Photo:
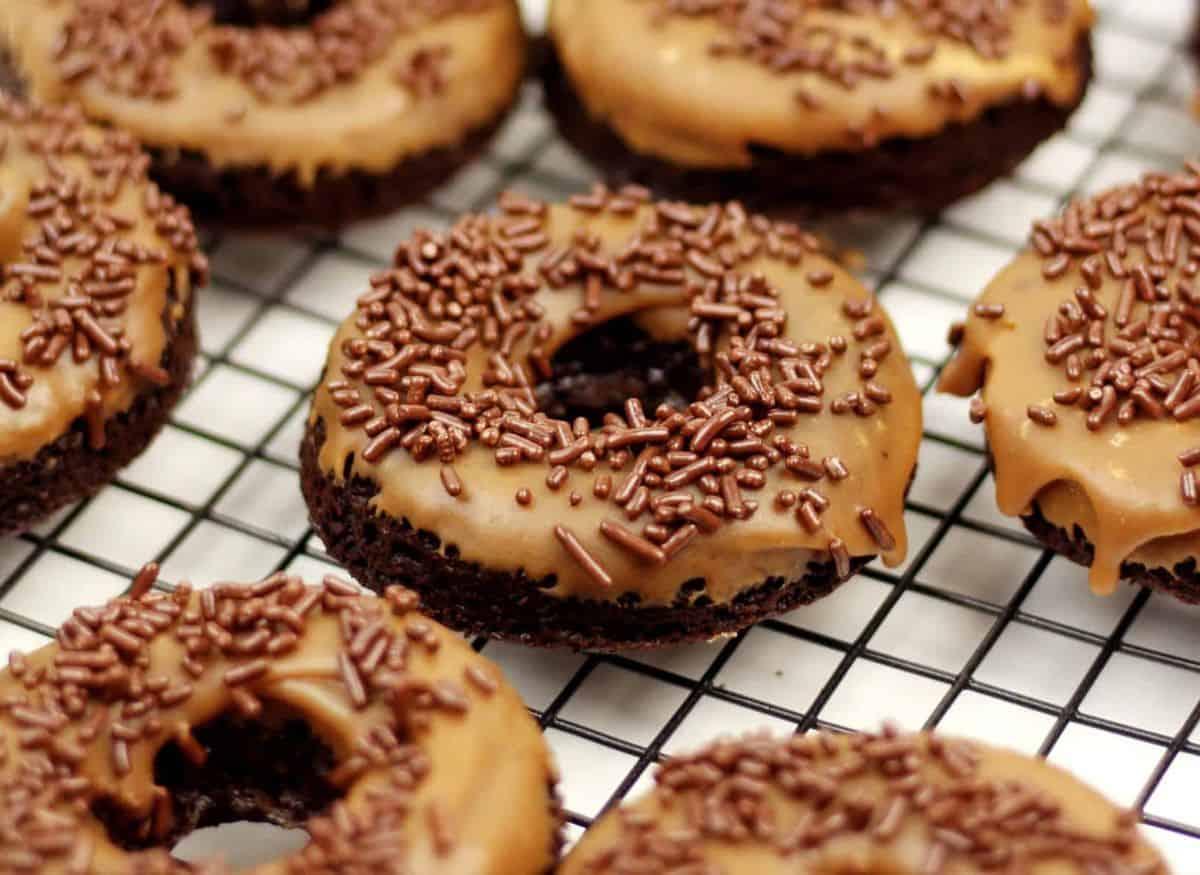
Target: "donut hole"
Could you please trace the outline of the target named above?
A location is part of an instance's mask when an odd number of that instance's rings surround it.
[[[683,583],[676,594],[675,603],[679,608],[691,605],[698,607],[704,607],[711,604],[711,600],[706,594],[707,582],[705,578],[698,577],[687,580]]]
[[[310,818],[324,812],[343,795],[326,777],[337,765],[334,753],[314,732],[306,721],[290,711],[268,704],[262,716],[252,721],[232,711],[192,730],[193,737],[208,752],[204,764],[197,764],[174,740],[164,745],[154,760],[154,783],[167,791],[168,819],[153,811],[149,817],[135,817],[115,799],[102,797],[93,804],[93,814],[104,824],[114,844],[131,851],[159,848],[174,850],[182,840],[200,831],[228,824],[268,824],[275,830],[240,828],[232,834],[255,844],[237,849],[246,858],[271,849],[292,849],[308,840],[302,836],[280,834],[301,829]],[[206,840],[194,853],[214,844]]]
[[[187,5],[197,7],[202,6],[212,8],[214,21],[218,24],[240,27],[272,26],[277,27],[303,27],[336,4],[339,0],[185,0]]]
[[[697,399],[709,375],[692,345],[686,341],[660,341],[651,336],[630,317],[622,317],[602,323],[575,337],[561,347],[551,359],[551,375],[536,386],[535,391],[540,408],[551,417],[570,420],[582,416],[595,428],[602,426],[605,413],[624,415],[625,400],[639,398],[648,417],[653,417],[655,409],[663,402],[680,408]]]

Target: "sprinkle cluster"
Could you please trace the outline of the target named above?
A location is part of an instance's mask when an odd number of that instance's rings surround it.
[[[1061,416],[1078,410],[1091,432],[1151,420],[1191,421],[1200,415],[1200,290],[1196,286],[1200,265],[1196,247],[1200,242],[1200,164],[1190,164],[1178,175],[1148,174],[1139,183],[1070,204],[1058,219],[1035,223],[1031,243],[1042,260],[1042,274],[1048,280],[1079,277],[1079,286],[1049,314],[1044,327],[1045,362],[1065,374],[1067,385],[1054,395],[1055,406],[1030,405],[1027,416],[1042,427],[1054,427]],[[1200,462],[1200,447],[1181,453],[1180,497],[1188,505],[1197,505],[1196,465]],[[1105,283],[1118,283],[1121,292],[1108,306],[1098,298]],[[989,319],[1003,316],[1001,305],[979,305],[975,314]],[[987,412],[978,404],[976,415],[981,419]]]
[[[890,79],[908,67],[923,66],[936,55],[939,39],[965,44],[986,60],[1000,60],[1010,53],[1012,41],[1012,17],[1016,8],[1036,3],[1048,24],[1062,22],[1068,14],[1068,0],[975,0],[971,3],[960,0],[652,0],[656,21],[675,15],[712,18],[721,25],[721,35],[709,46],[712,55],[746,57],[777,74],[812,73],[850,91],[863,81]],[[859,28],[845,30],[811,24],[810,13],[819,11],[886,19],[902,17],[914,22],[928,39],[897,54]],[[958,81],[937,82],[929,96],[952,101],[962,101],[965,87]],[[810,94],[802,90],[796,94],[798,101],[814,109],[818,101]],[[1030,82],[1028,97],[1036,97],[1040,89]]]
[[[69,83],[95,77],[110,91],[135,97],[166,101],[179,93],[177,62],[183,51],[200,40],[219,71],[240,78],[264,103],[303,103],[331,88],[354,80],[385,56],[398,35],[410,32],[427,22],[487,8],[494,0],[341,0],[302,27],[239,27],[216,24],[209,4],[190,5],[179,0],[74,0],[75,9],[54,49],[60,77]],[[446,47],[435,47],[421,51],[394,74],[399,82],[420,97],[441,89],[440,66]],[[409,85],[416,64],[419,87]],[[239,119],[247,108],[234,107]]]
[[[363,430],[370,439],[361,456],[370,464],[402,451],[417,461],[440,461],[442,482],[449,495],[463,498],[470,489],[453,463],[474,441],[491,451],[496,465],[542,467],[549,490],[568,490],[572,507],[584,500],[571,477],[587,478],[592,496],[612,503],[624,521],[605,520],[599,532],[619,548],[651,566],[665,564],[699,536],[756,514],[770,468],[785,468],[799,484],[774,496],[776,510],[793,512],[799,525],[816,535],[831,501],[818,486],[851,474],[837,455],[818,458],[784,431],[805,417],[824,415],[871,417],[893,397],[874,377],[892,349],[885,322],[869,297],[845,302],[846,334],[798,344],[785,336],[786,316],[777,291],[762,274],[741,267],[759,256],[782,260],[812,287],[824,287],[835,279],[823,260],[804,267],[819,243],[796,227],[750,216],[736,203],[698,207],[672,202],[649,203],[647,192],[633,186],[614,193],[601,186],[571,199],[570,209],[592,216],[641,214],[635,231],[617,251],[608,251],[595,233],[582,229],[568,245],[552,246],[547,231],[548,205],[511,194],[501,196],[499,216],[468,215],[446,234],[419,231],[396,251],[393,268],[375,275],[353,318],[359,335],[344,342],[342,373],[325,384],[344,428]],[[535,296],[544,289],[584,288],[583,306],[569,317],[578,327],[593,325],[604,297],[645,285],[680,289],[688,303],[692,343],[716,372],[699,400],[680,410],[665,404],[649,412],[633,397],[597,431],[581,418],[571,422],[551,418],[537,408],[533,385],[552,371],[544,344],[553,333]],[[565,524],[554,528],[562,547],[602,586],[612,586],[612,576]],[[824,376],[833,367],[854,369],[861,388],[826,398]],[[860,521],[881,549],[891,550],[895,542],[882,519],[870,508],[861,508]],[[468,350],[487,351],[482,391],[466,391]],[[828,543],[842,579],[851,573],[846,545],[835,536]],[[535,499],[525,487],[513,497],[524,506]]]
[[[220,584],[195,596],[186,584],[169,594],[152,590],[158,568],[150,564],[135,578],[130,593],[99,609],[78,608],[57,633],[58,651],[50,664],[36,666],[17,652],[9,657],[9,672],[22,689],[0,701],[3,731],[15,740],[17,759],[0,760],[0,871],[39,871],[51,861],[66,861],[66,872],[88,875],[96,848],[85,821],[99,792],[82,768],[98,745],[105,750],[113,778],[128,775],[136,747],[174,741],[195,764],[203,765],[207,755],[183,716],[198,680],[218,670],[233,705],[245,717],[256,718],[264,709],[254,687],[270,681],[275,662],[301,647],[309,624],[320,615],[333,616],[340,626],[342,649],[336,654],[337,670],[350,705],[360,710],[379,702],[390,708],[391,719],[363,733],[355,750],[328,775],[333,786],[345,788],[368,770],[383,770],[388,776],[354,812],[343,802],[305,825],[313,841],[288,864],[294,875],[321,875],[346,871],[342,866],[391,860],[403,851],[413,789],[429,772],[428,757],[408,740],[427,726],[431,712],[465,713],[469,706],[468,688],[490,697],[499,682],[485,669],[473,664],[459,683],[446,678],[430,684],[407,673],[407,658],[412,646],[436,652],[440,643],[428,622],[413,613],[417,596],[397,586],[387,591],[386,601],[362,596],[353,585],[330,576],[317,588],[282,572],[255,584]],[[454,847],[454,827],[436,802],[423,812],[441,854]],[[161,849],[139,854],[130,872],[190,872]],[[146,826],[152,838],[170,831],[171,800],[161,791]],[[172,657],[151,656],[151,646],[165,638],[173,642]]]
[[[656,798],[683,821],[668,825],[634,808],[619,809],[620,833],[614,844],[585,859],[582,872],[643,872],[720,875],[721,868],[705,857],[705,843],[749,844],[772,849],[785,858],[819,852],[831,842],[853,836],[884,851],[916,824],[924,832],[927,851],[916,872],[925,875],[972,870],[1017,872],[1050,860],[1072,864],[1091,875],[1155,875],[1164,871],[1155,860],[1135,856],[1138,839],[1133,818],[1122,818],[1109,838],[1092,835],[1075,828],[1060,804],[1039,788],[1014,780],[985,780],[978,773],[979,753],[971,746],[931,736],[904,736],[888,728],[882,735],[852,735],[842,742],[827,734],[776,740],[761,735],[717,743],[694,755],[673,757],[656,772]]]
[[[129,135],[88,129],[76,108],[32,108],[9,99],[0,99],[0,161],[5,149],[20,148],[40,159],[42,171],[31,184],[21,259],[3,267],[0,297],[29,307],[34,321],[21,333],[22,360],[0,359],[0,402],[15,410],[24,407],[36,370],[52,367],[67,355],[75,363],[97,362],[100,386],[87,399],[90,440],[94,448],[103,447],[102,392],[120,385],[123,369],[155,385],[165,385],[170,377],[157,363],[135,359],[121,323],[142,266],[165,263],[170,252],[184,258],[201,280],[208,270],[187,211],[145,179],[147,159]],[[128,238],[136,220],[112,208],[129,184],[143,191],[141,208],[169,249],[148,248]],[[85,164],[86,172],[78,173],[78,160]]]

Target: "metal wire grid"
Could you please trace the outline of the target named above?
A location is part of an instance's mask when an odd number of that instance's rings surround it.
[[[963,406],[931,394],[944,355],[931,341],[980,287],[966,281],[1014,252],[1029,219],[1072,196],[1148,167],[1169,166],[1200,144],[1184,115],[1188,83],[1181,46],[1187,0],[1149,3],[1105,2],[1097,40],[1100,76],[1079,121],[1011,179],[935,221],[837,229],[862,243],[870,260],[868,276],[897,321],[927,398],[927,432],[908,514],[912,556],[896,574],[875,564],[831,598],[724,642],[649,655],[575,655],[533,652],[480,640],[474,645],[498,661],[525,695],[559,757],[571,824],[576,835],[601,809],[648,782],[648,767],[663,756],[717,734],[762,725],[788,731],[865,729],[890,716],[913,728],[939,726],[1049,755],[1135,809],[1180,873],[1200,872],[1200,812],[1190,803],[1200,782],[1200,649],[1190,633],[1199,613],[1142,590],[1099,603],[1086,593],[1083,572],[1039,549],[1029,535],[994,514],[981,438],[967,426]],[[503,187],[558,199],[587,187],[591,175],[555,135],[530,85],[519,109],[488,155],[422,206],[331,239],[210,238],[216,283],[201,302],[203,360],[193,389],[160,441],[113,486],[28,535],[0,543],[0,649],[35,647],[74,606],[115,596],[142,562],[157,558],[167,580],[250,577],[282,568],[307,572],[327,570],[329,561],[307,523],[295,480],[295,450],[326,342],[354,298],[410,226],[449,223],[461,209],[485,207]]]

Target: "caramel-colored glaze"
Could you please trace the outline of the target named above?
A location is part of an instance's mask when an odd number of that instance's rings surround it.
[[[128,308],[120,320],[131,346],[130,360],[157,366],[169,338],[184,315],[193,288],[189,254],[175,250],[156,229],[154,217],[144,208],[147,182],[125,182],[119,196],[104,208],[133,220],[133,226],[118,236],[165,255],[163,263],[140,265],[135,272],[136,286],[127,298]],[[32,365],[26,369],[34,379],[25,405],[18,410],[0,403],[0,467],[34,457],[41,448],[63,435],[84,412],[86,395],[101,385],[96,358],[77,363],[68,352],[51,368]],[[0,263],[8,264],[21,259],[21,244],[41,224],[27,215],[31,186],[47,177],[44,160],[29,149],[20,126],[0,119],[0,137],[7,143],[0,161]],[[0,299],[0,358],[23,362],[23,345],[19,334],[32,323],[32,312],[26,304]],[[129,409],[149,384],[125,368],[119,386],[102,390],[102,415],[106,419]],[[84,181],[96,182],[84,158],[66,155],[61,161],[68,173]],[[52,287],[43,283],[37,289],[48,303],[68,295],[67,281]],[[63,275],[68,276],[85,262],[82,258],[63,259]],[[94,143],[103,135],[96,129],[87,129],[84,136]],[[174,300],[167,294],[173,285]]]
[[[555,773],[539,729],[519,697],[494,666],[451,631],[414,613],[384,621],[400,638],[417,623],[435,646],[411,646],[404,675],[421,683],[450,682],[467,693],[468,704],[465,713],[428,712],[429,724],[408,740],[429,757],[429,773],[413,790],[405,825],[408,871],[510,875],[537,875],[549,869],[556,823],[547,798]],[[394,711],[379,698],[360,711],[351,705],[339,671],[338,655],[344,648],[337,612],[311,612],[297,648],[289,655],[271,659],[269,675],[243,687],[262,701],[267,715],[275,708],[304,718],[342,763],[378,728],[395,728]],[[155,799],[154,760],[163,745],[234,708],[224,673],[249,659],[214,655],[198,679],[180,669],[185,648],[168,632],[149,644],[147,676],[163,675],[173,684],[192,683],[195,692],[178,706],[155,711],[166,731],[131,746],[130,771],[119,778],[114,774],[108,728],[115,721],[111,714],[101,721],[96,742],[79,742],[87,753],[76,772],[92,782],[87,799],[112,798],[137,819],[151,818]],[[100,875],[130,871],[127,852],[113,844],[104,825],[89,813],[80,819],[80,832],[95,845],[89,873]],[[6,714],[0,714],[0,786],[26,763],[18,725]],[[355,780],[342,799],[353,814],[366,812],[372,794],[388,787],[388,769],[374,767]],[[453,848],[439,854],[427,824],[428,810],[436,804],[454,831]],[[0,674],[0,700],[32,695],[8,670]],[[31,673],[52,665],[60,650],[53,643],[27,656]],[[496,691],[487,694],[463,679],[468,666],[482,671],[496,682]],[[247,870],[254,875],[285,875],[290,871],[288,857]],[[68,872],[68,859],[59,857],[38,870],[40,875]],[[79,727],[71,724],[57,736],[63,741],[76,740]],[[196,592],[186,606],[199,611],[201,594]]]
[[[897,69],[889,78],[865,78],[848,89],[814,73],[775,73],[756,61],[734,57],[714,57],[708,49],[722,31],[713,18],[671,15],[655,21],[656,5],[640,0],[553,0],[548,27],[565,69],[590,114],[612,126],[633,150],[691,167],[734,168],[752,165],[751,146],[764,146],[803,156],[834,149],[863,149],[863,144],[893,137],[919,138],[934,135],[953,123],[975,120],[989,108],[1020,98],[1030,81],[1052,102],[1066,107],[1076,101],[1087,82],[1074,53],[1094,18],[1086,0],[1071,0],[1062,23],[1047,23],[1040,3],[1011,4],[1012,50],[998,61],[984,58],[968,45],[922,32],[909,14],[885,3],[891,13],[845,13],[806,4],[804,24],[846,35],[867,33]],[[929,89],[953,80],[961,87],[962,101],[932,97]],[[932,44],[937,47],[928,62],[916,65],[902,61],[905,51]],[[813,99],[808,104],[796,99],[800,89]]]
[[[1114,593],[1124,561],[1165,569],[1200,553],[1200,517],[1180,500],[1178,453],[1200,443],[1196,422],[1140,419],[1121,427],[1111,423],[1099,431],[1088,431],[1084,413],[1056,406],[1053,393],[1070,386],[1060,367],[1045,363],[1043,329],[1047,317],[1082,284],[1074,270],[1055,280],[1042,276],[1043,258],[1026,250],[987,286],[977,303],[1005,305],[1004,317],[992,320],[971,312],[959,352],[942,373],[939,389],[965,397],[979,390],[987,410],[985,428],[995,468],[997,503],[1003,514],[1028,515],[1036,504],[1048,520],[1071,534],[1077,524],[1096,549],[1089,576],[1094,593]],[[1093,294],[1112,313],[1123,284],[1107,275]],[[1028,418],[1029,405],[1042,405],[1060,412],[1057,425],[1047,429]]]
[[[338,378],[344,363],[343,342],[362,335],[351,316],[333,339],[324,384],[316,391],[310,422],[324,421],[327,436],[318,460],[326,476],[343,483],[345,471],[380,487],[371,504],[377,511],[438,535],[443,551],[452,544],[463,559],[510,571],[522,569],[534,579],[556,574],[556,585],[543,593],[614,601],[627,592],[638,593],[643,605],[670,605],[684,582],[704,577],[706,596],[723,604],[768,577],[801,578],[811,560],[827,561],[830,538],[842,538],[852,556],[868,556],[881,552],[858,517],[861,508],[873,508],[895,537],[895,548],[883,553],[888,565],[897,565],[905,555],[904,495],[915,464],[921,432],[921,398],[896,333],[878,306],[893,351],[881,363],[876,382],[892,391],[893,401],[869,417],[830,414],[828,400],[861,388],[855,346],[835,360],[824,377],[826,409],[778,432],[809,446],[813,460],[840,455],[851,475],[844,480],[817,484],[832,502],[819,531],[809,534],[790,510],[778,510],[772,501],[779,491],[810,486],[779,465],[767,471],[765,488],[744,495],[761,503],[749,521],[727,523],[714,533],[697,536],[684,551],[660,567],[641,562],[599,534],[601,520],[625,521],[618,507],[593,496],[592,483],[602,474],[622,475],[601,464],[590,474],[574,471],[561,490],[546,485],[546,464],[496,465],[492,451],[475,442],[453,463],[466,489],[458,499],[443,489],[438,462],[415,463],[407,453],[394,451],[375,464],[361,458],[369,439],[361,429],[341,427],[338,409],[325,383]],[[761,272],[778,292],[787,316],[784,338],[825,343],[832,335],[849,336],[854,322],[842,312],[843,302],[870,296],[856,279],[823,256],[807,253],[799,267],[762,254],[738,268],[743,273]],[[632,216],[593,216],[568,207],[551,206],[547,230],[550,250],[569,241],[582,228],[599,235],[601,258],[620,250],[651,212],[645,206]],[[681,290],[642,282],[629,292],[605,291],[594,324],[628,314],[687,313]],[[583,330],[569,316],[584,304],[584,288],[578,282],[558,289],[544,287],[534,297],[553,333],[543,345],[549,355]],[[611,574],[617,585],[604,588],[565,553],[552,531],[557,523],[568,527]],[[659,338],[686,338],[684,319],[661,316],[643,319]],[[486,348],[468,349],[466,392],[481,390]],[[832,281],[820,288],[807,280],[809,271],[832,272]],[[512,361],[525,359],[532,333],[513,347]],[[528,507],[513,501],[517,489],[528,488],[534,498]],[[686,488],[699,504],[704,494],[695,485]],[[568,502],[572,490],[584,496],[578,507]],[[536,258],[526,268],[536,276]]]
[[[46,101],[78,101],[89,116],[132,130],[145,145],[164,150],[197,151],[217,167],[265,167],[280,175],[293,170],[301,185],[310,185],[321,170],[339,174],[354,170],[383,174],[406,158],[437,148],[457,145],[468,132],[495,118],[512,99],[523,71],[525,37],[516,0],[498,0],[473,13],[450,16],[399,34],[383,57],[356,77],[299,104],[264,102],[239,76],[218,70],[203,39],[195,41],[172,60],[178,92],[167,99],[138,98],[111,92],[91,77],[78,83],[64,82],[54,62],[54,47],[77,0],[1,0],[0,33],[32,95]],[[436,95],[417,97],[396,80],[397,71],[417,50],[434,46],[452,47],[442,66],[444,85]]]
[[[938,869],[930,869],[928,862],[932,845],[929,820],[911,808],[893,837],[885,841],[875,838],[872,829],[846,831],[822,842],[815,848],[783,853],[770,841],[749,836],[741,842],[702,838],[696,843],[699,861],[727,875],[750,873],[757,875],[850,875],[911,875],[931,871],[959,875],[1005,871],[1005,867],[978,867],[954,854]],[[1042,760],[1000,748],[940,737],[943,744],[969,747],[979,759],[974,777],[980,784],[1013,782],[1053,803],[1069,825],[1081,834],[1100,840],[1130,833],[1123,811],[1069,773]],[[606,875],[615,869],[598,862],[606,850],[617,845],[623,829],[622,818],[651,821],[654,834],[669,835],[685,826],[688,790],[668,798],[657,789],[603,816],[590,828],[560,866],[560,875]],[[819,820],[826,811],[802,793],[788,794],[775,782],[766,782],[763,807],[773,812],[774,836],[786,836],[807,817]],[[837,797],[876,806],[894,795],[878,773],[871,771],[838,781]],[[1107,862],[1137,865],[1129,870],[1165,875],[1166,869],[1159,854],[1144,840],[1134,838],[1134,847],[1124,852],[1113,851]],[[1015,870],[1037,875],[1084,875],[1085,865],[1065,856],[1041,860]],[[859,757],[849,746],[856,736],[841,736],[826,739],[838,751],[824,760],[830,771]],[[927,758],[918,772],[924,782],[936,787],[952,786],[956,781],[934,762]],[[916,736],[917,750],[928,753],[929,736]]]

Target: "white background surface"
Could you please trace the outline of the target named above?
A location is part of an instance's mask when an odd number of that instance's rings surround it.
[[[925,405],[927,435],[910,501],[911,558],[896,574],[876,567],[822,602],[724,643],[625,657],[542,653],[491,642],[482,651],[502,665],[541,720],[564,773],[563,790],[576,830],[622,793],[644,786],[653,760],[723,733],[768,726],[787,732],[819,725],[838,729],[875,728],[886,717],[912,728],[932,725],[1032,752],[1044,752],[1120,802],[1144,810],[1147,833],[1183,875],[1200,874],[1200,629],[1200,610],[1128,588],[1106,601],[1089,596],[1083,571],[1040,550],[1019,525],[996,514],[979,432],[968,420],[964,402],[929,393]],[[72,608],[116,596],[142,562],[161,559],[166,580],[250,579],[281,567],[316,576],[331,567],[308,526],[297,483],[295,458],[310,389],[319,374],[328,338],[396,244],[414,225],[445,225],[458,211],[485,206],[506,186],[554,199],[587,186],[593,174],[554,134],[534,84],[484,160],[464,170],[425,205],[347,231],[339,240],[211,238],[215,280],[201,302],[203,359],[192,391],[152,449],[96,499],[61,514],[31,535],[0,542],[0,650],[36,648]],[[863,248],[870,264],[865,274],[895,318],[921,384],[929,386],[946,356],[945,329],[1022,241],[1032,219],[1050,213],[1073,191],[1090,192],[1200,153],[1200,127],[1187,113],[1193,85],[1184,51],[1191,0],[1107,0],[1096,32],[1097,80],[1069,129],[1042,147],[1016,174],[929,223],[908,219],[836,230],[841,241]],[[242,859],[263,851],[262,841],[241,832],[226,835],[220,845]]]

